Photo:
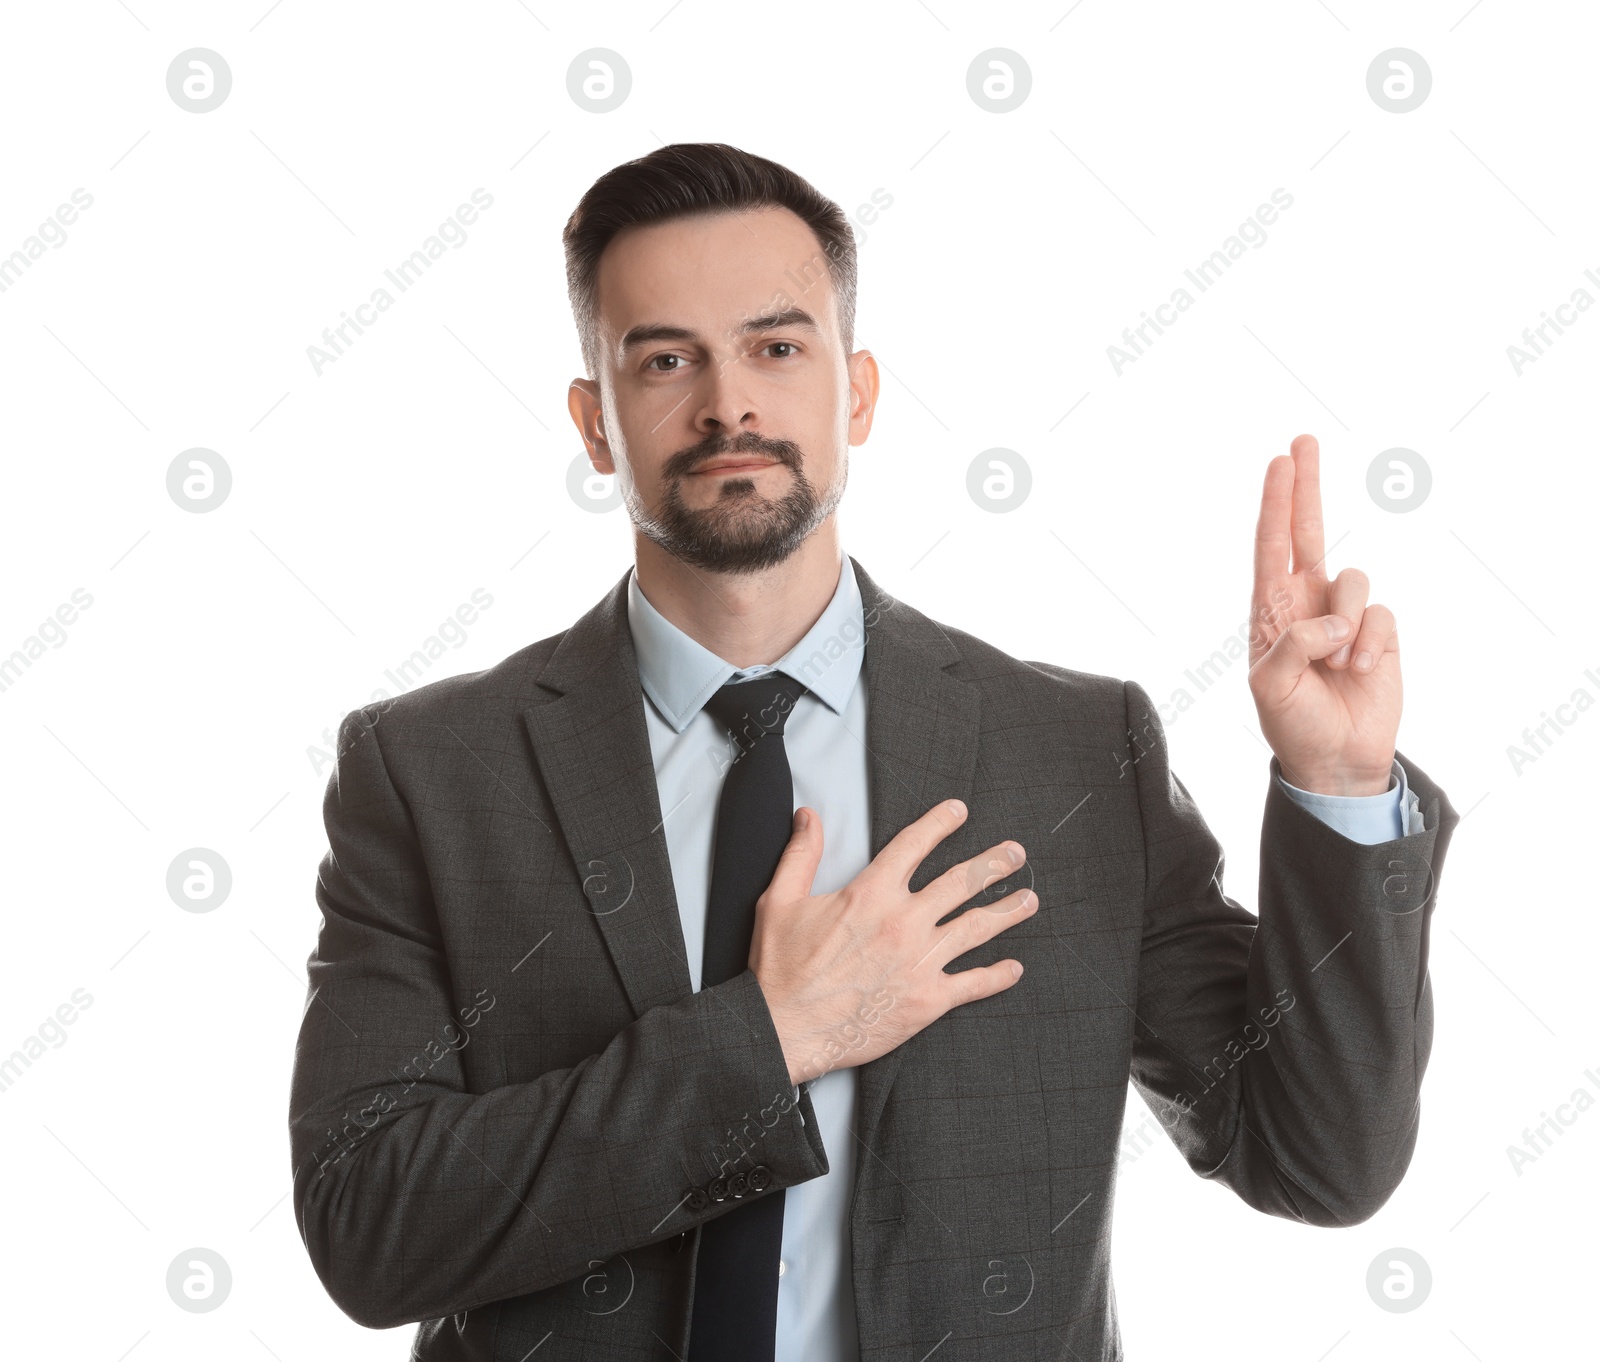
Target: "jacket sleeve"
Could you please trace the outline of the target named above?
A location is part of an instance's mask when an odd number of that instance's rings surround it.
[[[828,1164],[806,1092],[796,1103],[781,1045],[758,981],[752,971],[644,1013],[597,1051],[572,1066],[483,1092],[469,1092],[460,1053],[495,1004],[492,996],[454,997],[434,900],[409,808],[388,776],[375,717],[356,710],[341,723],[338,758],[323,803],[329,850],[321,863],[315,893],[324,918],[308,967],[308,996],[296,1046],[289,1119],[295,1216],[314,1269],[335,1303],[357,1322],[376,1329],[435,1319],[580,1278],[601,1260],[687,1231],[735,1206],[687,1194],[708,1184],[712,1169],[756,1166],[729,1137],[761,1125],[755,1144],[774,1191],[827,1173]]]
[[[1409,1163],[1418,1130],[1420,1085],[1429,1054],[1434,1015],[1427,969],[1428,930],[1447,846],[1459,817],[1440,788],[1398,752],[1425,819],[1423,831],[1370,845],[1352,841],[1285,794],[1273,756],[1262,832],[1258,919],[1223,891],[1223,853],[1183,784],[1170,770],[1165,736],[1153,703],[1137,682],[1124,681],[1130,752],[1123,771],[1137,781],[1146,867],[1132,1078],[1194,1172],[1225,1184],[1256,1210],[1321,1226],[1351,1226],[1375,1214],[1397,1187]]]

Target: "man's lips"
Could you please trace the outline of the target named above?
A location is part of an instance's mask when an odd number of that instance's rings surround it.
[[[730,473],[743,471],[747,472],[773,466],[780,461],[772,459],[766,459],[750,456],[738,456],[740,457],[715,460],[693,471],[693,475],[712,473]]]

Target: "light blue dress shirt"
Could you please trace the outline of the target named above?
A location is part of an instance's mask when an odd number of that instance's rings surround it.
[[[793,778],[795,807],[808,806],[820,815],[825,845],[812,892],[831,893],[851,881],[871,861],[866,686],[861,671],[864,624],[862,599],[850,560],[843,554],[836,592],[810,631],[777,662],[737,669],[673,625],[644,597],[635,574],[628,579],[628,618],[647,704],[645,711],[674,885],[693,988],[699,989],[717,804],[723,775],[737,750],[731,736],[702,706],[721,686],[777,669],[808,687],[785,723],[785,746]],[[851,1273],[849,1209],[856,1159],[854,1120],[857,1068],[835,1069],[807,1084],[829,1166],[828,1174],[785,1189],[775,1362],[857,1362],[859,1345]],[[1401,837],[1401,807],[1408,809],[1409,832],[1421,831],[1422,820],[1399,761],[1393,763],[1397,783],[1386,793],[1361,798],[1315,794],[1281,782],[1289,796],[1356,842],[1375,843]]]

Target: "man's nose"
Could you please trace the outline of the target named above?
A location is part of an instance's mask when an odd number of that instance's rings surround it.
[[[743,429],[757,429],[761,416],[754,398],[752,376],[748,368],[736,358],[727,358],[713,364],[704,383],[704,391],[699,396],[699,404],[693,418],[696,429],[704,433],[719,431],[734,435]]]

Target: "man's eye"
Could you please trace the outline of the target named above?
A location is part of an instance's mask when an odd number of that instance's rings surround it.
[[[682,357],[672,354],[665,354],[654,357],[648,362],[647,367],[653,367],[660,361],[672,361],[672,367],[658,369],[658,372],[673,372],[680,362]]]
[[[797,351],[797,347],[791,342],[778,341],[770,343],[764,348],[770,350],[776,347],[785,347],[790,351]],[[779,355],[778,358],[784,358],[789,357],[786,355]]]

